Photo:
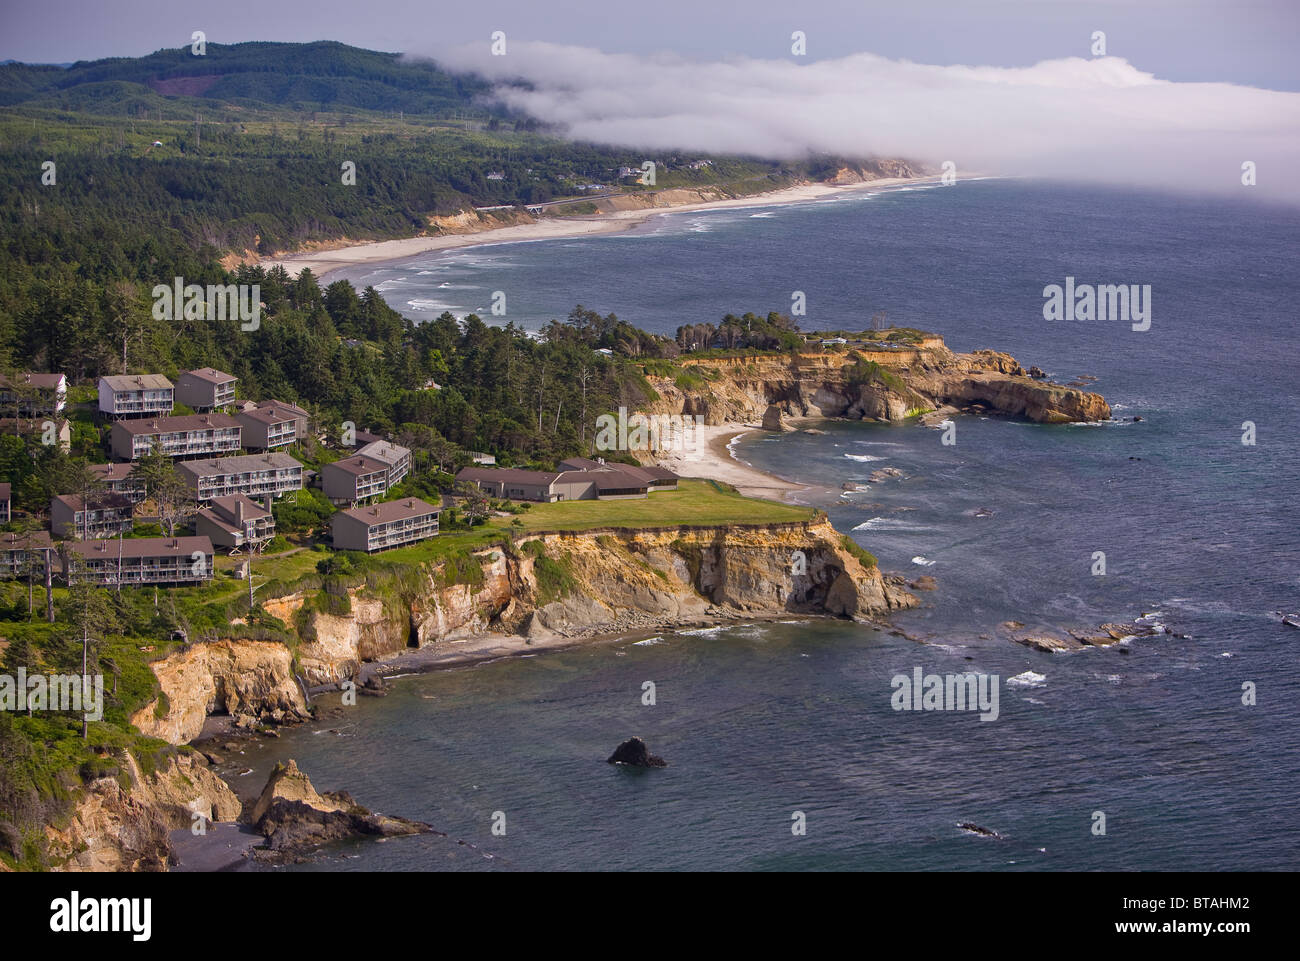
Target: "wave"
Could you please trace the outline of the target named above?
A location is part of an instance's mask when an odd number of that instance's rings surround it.
[[[858,455],[846,453],[845,452],[844,457],[858,462],[871,462],[884,460],[885,458],[879,456],[867,455]]]
[[[1010,685],[1035,688],[1044,686],[1047,680],[1045,675],[1029,670],[1007,679],[1007,684]]]
[[[912,563],[922,566],[933,566],[937,561],[927,559],[922,556],[916,556],[911,559]]]
[[[934,529],[927,526],[910,524],[902,520],[877,516],[871,518],[851,529],[857,531],[911,532],[928,531]],[[924,558],[913,558],[914,562],[925,562]],[[928,564],[934,564],[930,560]]]

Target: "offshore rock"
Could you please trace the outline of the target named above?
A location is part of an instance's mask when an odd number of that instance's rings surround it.
[[[620,744],[611,756],[607,759],[607,763],[639,767],[666,767],[668,763],[661,758],[650,754],[644,741],[638,737],[631,737]]]

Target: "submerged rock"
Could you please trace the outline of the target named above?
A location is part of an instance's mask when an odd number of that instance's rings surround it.
[[[650,754],[644,741],[638,737],[631,737],[620,744],[611,756],[607,759],[607,763],[641,767],[666,767],[668,763],[661,758]]]
[[[960,829],[979,836],[1002,840],[1006,837],[991,829],[986,828],[972,822],[958,822],[957,825]]]

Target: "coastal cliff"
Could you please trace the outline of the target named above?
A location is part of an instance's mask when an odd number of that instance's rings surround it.
[[[207,822],[237,820],[243,806],[228,785],[207,767],[196,754],[172,754],[152,773],[145,773],[129,752],[123,750],[116,758],[119,773],[100,777],[88,783],[65,822],[45,826],[46,851],[56,871],[167,871],[172,853],[167,835],[173,830],[190,827],[198,814]]]
[[[967,354],[953,353],[937,335],[920,335],[915,341],[888,348],[854,348],[795,354],[760,354],[720,358],[683,358],[680,363],[687,376],[646,376],[659,397],[650,408],[654,413],[700,415],[706,424],[761,421],[772,406],[788,417],[840,417],[894,422],[936,410],[972,408],[1044,423],[1084,422],[1110,419],[1110,408],[1102,395],[1030,377],[1013,356],[983,349]]]
[[[871,559],[820,516],[812,521],[767,525],[617,529],[532,535],[505,549],[488,549],[464,559],[410,569],[394,582],[346,587],[345,613],[323,611],[313,590],[265,601],[265,610],[296,629],[295,649],[275,642],[229,639],[197,644],[152,663],[163,694],[131,719],[142,732],[179,744],[197,738],[209,713],[231,714],[243,725],[285,723],[308,716],[308,706],[294,674],[312,685],[331,685],[359,677],[363,662],[491,633],[537,640],[571,639],[701,623],[711,620],[797,613],[867,619],[917,603],[896,578],[884,576]]]

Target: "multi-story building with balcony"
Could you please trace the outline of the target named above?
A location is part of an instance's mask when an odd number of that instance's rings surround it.
[[[238,452],[242,444],[242,429],[238,420],[224,413],[211,413],[119,421],[114,423],[111,432],[111,449],[114,456],[124,460],[136,460],[156,448],[168,456],[179,458],[210,456]]]
[[[177,471],[193,490],[197,501],[209,501],[214,498],[242,494],[251,498],[270,496],[278,497],[285,493],[303,489],[303,465],[291,456],[281,452],[178,462]]]
[[[163,584],[198,584],[213,580],[213,544],[207,536],[183,537],[131,538],[74,542],[69,545],[63,564],[63,576],[68,584],[88,583],[103,587]]]
[[[174,385],[168,378],[157,374],[119,375],[101,377],[98,383],[98,400],[100,413],[115,418],[170,415],[174,409],[175,395]]]
[[[175,400],[197,411],[206,411],[232,404],[235,400],[235,385],[238,379],[232,375],[207,367],[180,373],[175,386]]]
[[[417,498],[406,498],[371,506],[341,510],[331,517],[332,542],[335,549],[374,552],[417,542],[439,534],[439,508]]]

